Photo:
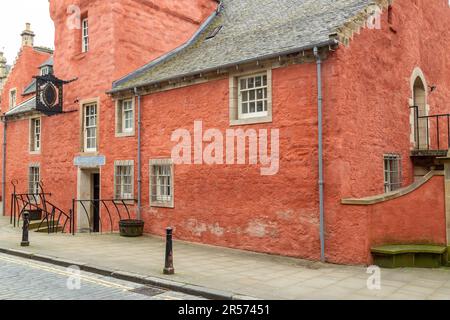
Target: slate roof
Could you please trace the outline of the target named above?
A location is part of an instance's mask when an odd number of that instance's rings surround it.
[[[336,33],[337,29],[368,6],[373,3],[373,0],[223,0],[221,11],[211,16],[188,43],[113,83],[112,92],[165,81],[176,78],[214,70],[223,67],[266,58],[277,54],[281,55],[320,45],[329,45],[331,35]],[[205,40],[218,25],[223,27],[214,38]]]
[[[30,99],[26,101],[25,101],[9,111],[4,115],[8,116],[13,116],[21,114],[28,112],[35,111],[36,109],[36,97],[34,97]]]
[[[53,66],[54,64],[53,60],[53,56],[52,55],[49,59],[42,64],[41,63],[40,68],[47,66]]]
[[[23,95],[26,95],[31,94],[36,92],[36,79],[33,79],[30,84],[26,87],[23,93]],[[42,64],[38,67],[41,68],[48,66],[53,67],[53,56],[52,56]]]
[[[33,79],[31,83],[26,87],[23,93],[23,95],[27,95],[33,93],[37,92],[36,91],[36,79]]]

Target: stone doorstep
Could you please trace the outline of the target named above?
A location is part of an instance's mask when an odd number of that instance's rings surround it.
[[[208,299],[217,300],[260,300],[258,298],[210,288],[151,276],[147,276],[123,271],[109,269],[105,267],[101,267],[55,257],[38,254],[20,250],[0,248],[0,253],[52,264],[64,267],[77,266],[83,271],[111,277],[121,280],[147,285],[154,286],[196,296],[200,296]]]

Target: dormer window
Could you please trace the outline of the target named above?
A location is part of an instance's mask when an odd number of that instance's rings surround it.
[[[43,67],[42,67],[40,71],[40,75],[43,76],[50,74],[52,74],[52,68],[49,66],[45,66]]]
[[[17,102],[17,89],[13,88],[15,89],[11,89],[9,93],[9,105],[10,109],[15,107]]]

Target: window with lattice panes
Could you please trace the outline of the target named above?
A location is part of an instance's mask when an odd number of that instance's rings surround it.
[[[386,193],[394,191],[399,189],[402,187],[401,164],[401,159],[400,155],[394,154],[389,154],[384,156],[384,185]]]
[[[152,160],[150,163],[150,202],[151,206],[162,207],[174,207],[174,192],[173,165],[171,160]]]
[[[266,117],[268,114],[268,84],[267,73],[242,77],[238,77],[238,90],[239,94],[238,99],[238,105],[239,119],[245,119],[257,117]]]
[[[135,127],[135,116],[133,99],[124,99],[117,102],[116,119],[116,134],[119,136],[129,136],[134,135],[135,130],[134,125]]]
[[[39,152],[41,149],[41,119],[39,118],[34,118],[30,120],[30,151],[33,152]]]
[[[130,200],[135,198],[134,197],[133,183],[134,177],[134,168],[133,161],[120,161],[115,163],[115,199],[123,200],[124,199]]]

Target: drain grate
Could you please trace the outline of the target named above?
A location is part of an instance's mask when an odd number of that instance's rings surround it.
[[[154,287],[145,286],[132,290],[130,290],[130,292],[147,296],[151,297],[165,293],[166,291],[162,289]]]

